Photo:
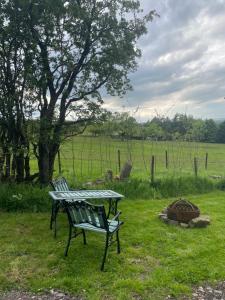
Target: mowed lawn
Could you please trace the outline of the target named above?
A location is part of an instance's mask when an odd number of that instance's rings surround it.
[[[103,243],[103,236],[91,232],[87,234],[88,245],[83,245],[80,236],[72,242],[68,257],[64,259],[63,252],[67,237],[67,223],[65,214],[61,213],[59,219],[59,233],[57,239],[53,238],[52,233],[49,229],[49,221],[50,213],[0,213],[0,290],[20,289],[38,292],[47,289],[59,289],[80,296],[84,299],[164,299],[168,294],[178,296],[184,293],[190,293],[192,286],[218,280],[225,279],[225,192],[215,192],[209,194],[187,197],[200,207],[202,213],[210,215],[212,223],[208,228],[200,229],[185,229],[162,223],[158,218],[158,214],[171,200],[124,200],[119,203],[119,209],[123,211],[121,218],[125,223],[121,230],[121,245],[122,251],[120,255],[116,255],[116,245],[112,246],[109,251],[105,267],[105,273],[99,270],[104,248]]]
[[[150,175],[150,167],[151,157],[155,155],[155,174],[156,178],[160,178],[176,176],[194,175],[194,158],[197,157],[198,167],[198,174],[202,176],[216,175],[225,176],[225,170],[223,167],[225,164],[225,144],[212,144],[192,142],[168,141],[148,141],[134,140],[122,141],[118,139],[114,139],[107,137],[93,137],[77,136],[63,143],[60,150],[61,166],[61,170],[64,176],[73,180],[74,177],[80,181],[99,178],[103,177],[107,169],[112,169],[114,175],[119,174],[118,157],[118,150],[120,150],[120,154],[121,168],[126,161],[131,159],[133,164],[132,173],[132,177],[147,179]],[[33,159],[31,165],[32,172],[37,171],[37,162]],[[56,159],[54,176],[57,176],[59,172],[58,159]],[[206,153],[208,153],[208,167],[206,171],[205,164]],[[166,168],[166,150],[168,157],[168,168]]]

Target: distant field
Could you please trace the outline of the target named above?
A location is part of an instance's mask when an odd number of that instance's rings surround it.
[[[121,167],[127,160],[131,159],[133,164],[132,176],[140,178],[148,178],[150,173],[150,163],[152,155],[155,155],[156,162],[155,171],[156,178],[194,174],[194,157],[196,157],[198,162],[198,175],[203,176],[216,175],[225,176],[225,144],[212,144],[189,142],[170,142],[142,141],[134,140],[124,141],[103,137],[89,137],[79,136],[65,142],[61,147],[60,153],[61,157],[62,173],[66,176],[71,178],[75,177],[80,180],[96,179],[102,177],[107,169],[112,169],[114,174],[119,174],[118,159],[118,150],[120,150],[121,156]],[[208,153],[208,167],[206,171],[205,167],[205,161],[206,153]],[[165,150],[168,154],[168,170],[166,167]],[[58,173],[58,162],[56,159],[55,170],[55,177]],[[35,163],[33,163],[33,168],[36,168]]]

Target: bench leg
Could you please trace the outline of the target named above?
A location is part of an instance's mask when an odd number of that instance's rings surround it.
[[[86,235],[85,230],[82,229],[83,239],[84,245],[86,245],[87,244],[86,239]]]
[[[50,230],[52,230],[52,227],[54,215],[54,204],[52,203],[51,215],[50,224]]]
[[[105,249],[102,263],[101,267],[101,271],[105,270],[104,269],[104,266],[106,258],[108,248],[109,244],[109,236],[107,233],[106,238]]]
[[[56,206],[55,204],[54,213],[54,238],[56,238],[57,232],[57,216],[60,206],[58,203]]]
[[[117,253],[119,254],[121,250],[120,249],[120,244],[119,235],[119,231],[118,229],[116,233],[117,247]]]
[[[68,254],[68,250],[69,248],[72,235],[72,228],[73,227],[69,226],[69,233],[67,245],[64,253],[64,256],[67,256]]]

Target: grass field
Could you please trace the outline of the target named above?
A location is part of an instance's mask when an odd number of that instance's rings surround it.
[[[125,141],[118,140],[105,137],[99,137],[95,138],[91,137],[77,136],[61,145],[61,160],[63,175],[71,179],[75,177],[80,180],[95,179],[104,176],[106,169],[112,169],[115,175],[119,173],[118,160],[118,150],[120,150],[121,156],[121,167],[130,158],[133,164],[132,177],[136,177],[145,179],[149,177],[150,171],[150,164],[151,156],[155,155],[156,164],[155,169],[156,178],[175,176],[194,175],[194,157],[196,157],[198,162],[198,174],[201,176],[216,175],[225,176],[225,144],[212,144],[188,142],[168,142],[146,141],[131,140]],[[208,167],[205,171],[205,161],[206,153],[208,153]],[[168,169],[166,168],[165,155],[166,150],[168,153]],[[58,172],[58,161],[56,161],[55,168],[55,177]],[[33,161],[32,169],[37,169],[36,165]]]
[[[54,239],[49,229],[49,213],[6,213],[0,212],[0,257],[0,290],[13,289],[21,289],[39,292],[45,289],[55,288],[70,292],[76,295],[80,295],[85,299],[97,300],[102,299],[116,299],[120,300],[133,299],[163,299],[169,294],[178,296],[184,293],[189,293],[192,286],[225,278],[225,240],[224,236],[225,218],[225,192],[214,192],[209,194],[188,197],[201,208],[202,213],[211,215],[212,223],[207,229],[185,229],[164,224],[158,219],[157,215],[171,200],[162,200],[152,201],[139,199],[136,201],[127,199],[120,202],[119,209],[123,211],[121,218],[125,223],[121,229],[121,243],[122,251],[120,255],[116,255],[116,248],[111,247],[107,258],[105,272],[99,272],[103,251],[103,237],[93,233],[87,233],[88,243],[85,247],[80,237],[73,241],[67,258],[62,257],[67,236],[66,215],[60,214],[59,222],[60,226],[58,239]]]

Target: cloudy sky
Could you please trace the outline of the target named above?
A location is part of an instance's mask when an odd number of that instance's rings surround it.
[[[113,111],[129,111],[139,120],[145,120],[150,119],[157,114],[172,117],[176,112],[189,114],[195,117],[220,119],[225,117],[225,4],[225,0],[140,0],[145,13],[155,8],[160,17],[156,18],[148,27],[148,33],[139,41],[139,45],[142,50],[142,57],[139,61],[139,67],[136,73],[130,75],[133,87],[133,91],[128,93],[123,99],[112,97],[105,97],[105,107]]]

